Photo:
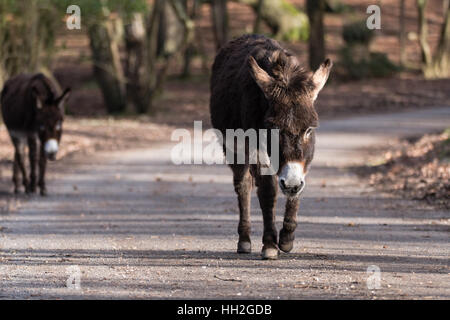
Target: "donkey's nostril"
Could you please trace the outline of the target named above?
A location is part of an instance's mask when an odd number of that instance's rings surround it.
[[[292,195],[300,193],[303,189],[305,185],[305,183],[303,180],[299,181],[297,185],[286,185],[286,181],[284,179],[280,179],[280,185],[283,192],[283,193]]]

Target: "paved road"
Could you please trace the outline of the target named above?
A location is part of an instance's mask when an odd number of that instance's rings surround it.
[[[22,196],[11,202],[11,212],[0,216],[0,298],[274,298],[450,298],[450,225],[450,212],[436,210],[422,203],[402,200],[392,196],[375,192],[346,169],[347,165],[365,162],[367,150],[396,137],[439,130],[450,124],[450,107],[424,111],[392,115],[371,116],[323,122],[319,130],[317,154],[302,201],[294,250],[275,261],[260,261],[262,218],[255,196],[252,205],[253,235],[253,253],[249,255],[236,255],[237,207],[229,169],[222,166],[173,166],[170,161],[170,145],[160,144],[148,149],[104,154],[94,157],[69,159],[52,165],[53,172],[48,183],[50,196],[46,198]],[[79,271],[80,286],[65,284],[71,273],[76,280]],[[278,228],[282,220],[281,214],[284,201],[282,197],[278,204]],[[367,268],[381,272],[367,272]],[[378,275],[380,287],[376,289]]]

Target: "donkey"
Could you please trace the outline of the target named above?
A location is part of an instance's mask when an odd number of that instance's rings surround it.
[[[64,106],[70,94],[69,87],[60,95],[54,84],[43,74],[30,75],[22,74],[10,79],[6,82],[1,94],[2,115],[15,149],[13,165],[13,174],[14,192],[18,194],[20,186],[19,175],[21,171],[23,184],[26,193],[35,193],[38,183],[42,197],[47,194],[45,179],[46,164],[47,160],[55,160],[62,133],[62,128],[64,112]],[[24,160],[26,142],[29,145],[30,178],[28,179]],[[39,180],[36,179],[36,171],[38,156],[38,145],[40,141],[39,164]]]
[[[305,186],[305,178],[314,155],[315,135],[314,129],[318,127],[318,115],[314,107],[314,102],[327,80],[333,63],[327,58],[312,75],[299,66],[297,58],[275,41],[260,35],[245,35],[228,43],[217,54],[212,69],[210,106],[211,120],[213,127],[225,135],[227,129],[241,130],[278,129],[279,141],[268,141],[279,144],[279,168],[275,175],[261,175],[261,164],[249,164],[248,159],[248,147],[244,148],[247,157],[243,164],[230,164],[233,174],[233,183],[237,195],[240,214],[238,229],[239,239],[237,249],[238,253],[251,253],[250,226],[250,209],[251,191],[255,183],[264,223],[262,259],[278,259],[279,249],[288,253],[293,249],[294,233],[297,226],[297,212],[299,208],[299,196]],[[275,225],[275,208],[278,186],[287,198],[283,226],[278,237]]]

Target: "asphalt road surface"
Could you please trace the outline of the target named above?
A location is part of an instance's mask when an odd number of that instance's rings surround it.
[[[290,254],[282,253],[278,261],[264,261],[260,259],[262,228],[262,217],[255,193],[252,200],[253,254],[241,255],[236,254],[238,210],[229,167],[217,165],[173,165],[170,159],[171,144],[155,145],[143,150],[110,153],[64,160],[49,166],[48,197],[21,195],[10,200],[10,212],[0,216],[0,298],[53,299],[88,298],[219,298],[234,299],[261,298],[282,299],[343,298],[383,299],[450,298],[450,212],[435,209],[421,202],[402,200],[392,195],[376,192],[346,168],[367,161],[367,152],[393,138],[437,131],[450,124],[450,107],[423,111],[323,121],[318,131],[316,154],[302,199],[294,249]],[[277,205],[277,227],[281,227],[284,199],[281,195]]]

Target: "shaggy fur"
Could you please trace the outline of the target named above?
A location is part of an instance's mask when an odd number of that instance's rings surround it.
[[[70,89],[66,89],[61,96],[58,91],[49,79],[42,74],[29,75],[22,74],[8,80],[5,84],[1,96],[2,114],[4,122],[10,134],[15,150],[13,165],[13,179],[16,194],[19,190],[19,173],[22,173],[22,183],[27,193],[36,191],[36,185],[38,181],[42,196],[46,194],[45,177],[45,171],[47,158],[53,159],[54,155],[44,154],[44,144],[51,139],[55,140],[59,143],[62,133],[62,126],[64,111],[64,105],[69,95]],[[29,148],[30,170],[30,179],[28,179],[24,159],[26,142]],[[36,170],[38,155],[38,142],[40,142],[39,171],[39,181],[36,180]]]
[[[327,59],[318,71],[312,75],[300,66],[296,57],[282,47],[278,42],[260,35],[247,35],[230,42],[220,50],[214,62],[212,71],[210,109],[213,127],[221,131],[224,136],[227,129],[280,129],[280,170],[289,161],[301,162],[306,172],[313,157],[315,139],[313,128],[318,127],[318,116],[313,104],[318,93],[325,83],[332,63]],[[293,233],[297,224],[296,216],[299,205],[298,197],[288,199],[283,229],[280,233],[280,240],[278,244],[274,208],[278,189],[277,176],[264,176],[259,174],[258,166],[246,164],[242,165],[232,164],[231,168],[233,172],[235,189],[237,194],[240,212],[238,252],[250,252],[250,196],[254,179],[258,188],[258,195],[264,218],[263,257],[273,258],[274,249],[278,250],[278,245],[284,251],[291,251],[294,237]]]

